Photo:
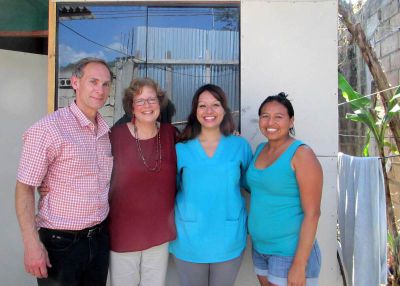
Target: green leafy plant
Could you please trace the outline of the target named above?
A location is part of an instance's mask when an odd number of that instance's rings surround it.
[[[363,156],[369,156],[369,146],[371,135],[372,134],[376,141],[379,150],[384,150],[384,147],[388,147],[392,153],[398,154],[399,152],[394,144],[385,139],[385,134],[389,125],[389,123],[395,114],[400,113],[400,106],[397,99],[400,97],[400,87],[396,92],[392,99],[388,103],[387,113],[382,106],[373,106],[373,102],[368,98],[363,96],[354,90],[346,80],[343,75],[339,74],[339,88],[342,92],[342,95],[350,105],[353,112],[346,114],[346,118],[356,122],[360,122],[368,126],[368,131],[366,144],[363,151]]]

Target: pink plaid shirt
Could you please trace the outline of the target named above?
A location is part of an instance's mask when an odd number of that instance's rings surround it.
[[[19,182],[32,186],[39,186],[43,183],[49,190],[48,194],[40,198],[36,220],[37,226],[53,229],[68,230],[78,230],[93,226],[103,221],[109,213],[108,194],[113,161],[109,136],[109,128],[103,118],[97,113],[98,130],[96,135],[94,125],[80,110],[74,102],[68,107],[62,108],[39,121],[26,131],[23,137],[24,143],[17,178]]]

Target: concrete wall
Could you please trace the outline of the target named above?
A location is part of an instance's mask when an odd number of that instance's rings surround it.
[[[396,0],[369,0],[358,15],[358,17],[366,33],[367,38],[369,39],[374,48],[378,58],[381,62],[389,81],[392,86],[398,85],[400,81],[400,3]],[[366,80],[371,80],[371,76],[367,73]]]
[[[352,113],[350,104],[345,103],[345,100],[340,93],[338,100],[342,104],[338,107],[339,117],[339,151],[349,155],[360,156],[363,154],[363,149],[365,145],[366,138],[364,136],[366,133],[366,128],[363,124],[346,119],[346,113]],[[343,74],[351,86],[358,88],[360,80],[357,75],[358,73],[358,60],[355,55],[358,53],[358,47],[354,45],[349,45],[351,35],[349,33],[346,27],[342,21],[339,21],[338,28],[338,66],[339,72]],[[356,89],[360,92],[363,93],[363,89]]]
[[[33,279],[24,272],[22,243],[14,208],[14,191],[16,179],[16,172],[22,144],[22,134],[27,127],[46,114],[47,102],[47,56],[0,50],[0,123],[0,132],[1,136],[0,145],[1,160],[0,169],[0,180],[2,187],[0,194],[0,224],[2,228],[0,239],[0,285],[33,285]]]
[[[338,139],[337,88],[337,1],[266,1],[249,0],[241,2],[241,71],[242,133],[255,146],[265,139],[259,134],[257,111],[260,103],[266,96],[283,91],[287,92],[292,100],[295,111],[295,126],[297,137],[310,145],[318,156],[324,170],[324,184],[322,204],[322,214],[318,231],[318,237],[322,249],[323,263],[320,281],[323,286],[337,285],[338,274],[336,256],[336,183]]]

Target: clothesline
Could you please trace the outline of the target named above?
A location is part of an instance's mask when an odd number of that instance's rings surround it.
[[[395,157],[399,157],[400,155],[400,154],[396,154],[394,155],[390,155],[382,157],[379,157],[379,159],[386,159]]]
[[[339,103],[338,106],[344,105],[345,104],[350,103],[354,101],[360,100],[362,98],[368,97],[379,94],[379,93],[394,89],[398,88],[399,86],[400,88],[400,85],[396,85],[398,86],[391,87],[387,89],[375,92],[376,93],[372,93],[361,97],[357,99],[350,100],[345,102]]]
[[[347,137],[362,138],[366,138],[367,136],[363,135],[359,135],[343,134],[339,134],[341,133],[337,134],[342,137]],[[392,136],[386,136],[383,138],[390,139],[395,139],[398,137]]]
[[[339,156],[335,155],[316,155],[317,158],[336,158]],[[396,154],[394,155],[389,155],[382,157],[376,157],[379,159],[387,159],[396,157],[400,157],[400,154]],[[374,157],[376,156],[371,156]],[[364,157],[367,158],[369,157]]]

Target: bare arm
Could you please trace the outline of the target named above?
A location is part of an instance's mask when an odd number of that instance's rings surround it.
[[[296,173],[296,178],[299,186],[301,203],[304,214],[304,218],[301,227],[298,245],[292,265],[288,275],[288,286],[305,286],[306,279],[305,275],[307,263],[315,238],[318,222],[320,215],[320,206],[322,193],[323,177],[322,168],[313,151],[308,146],[303,146],[298,149],[293,159],[292,163]]]
[[[25,270],[36,277],[41,278],[47,277],[47,267],[51,267],[46,249],[41,242],[35,225],[35,187],[27,185],[17,181],[15,196],[15,204],[16,212],[22,235],[24,247],[24,258]]]

